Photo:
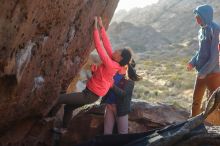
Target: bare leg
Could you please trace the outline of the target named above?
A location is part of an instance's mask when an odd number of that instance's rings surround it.
[[[117,121],[118,133],[121,134],[127,134],[128,132],[128,114],[123,116],[117,117]]]
[[[110,134],[112,134],[115,121],[115,115],[113,107],[109,104],[107,104],[105,109],[104,122],[104,133],[105,135]]]

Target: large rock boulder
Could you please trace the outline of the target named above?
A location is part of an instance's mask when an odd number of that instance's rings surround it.
[[[132,105],[132,111],[129,115],[129,133],[134,133],[145,132],[156,128],[160,128],[173,123],[184,121],[188,118],[189,114],[186,111],[178,109],[172,105],[156,104],[152,104],[139,100],[133,100]],[[104,123],[103,119],[104,111],[104,105],[99,105],[95,104],[90,106],[85,106],[75,111],[68,127],[68,131],[61,138],[61,145],[65,146],[66,145],[73,145],[85,141],[94,137],[97,135],[103,135],[103,129]]]
[[[72,79],[76,77],[84,63],[85,63],[89,54],[93,49],[92,44],[92,40],[93,20],[96,15],[103,17],[105,26],[107,27],[117,6],[118,0],[113,1],[109,0],[102,1],[98,0],[67,0],[43,1],[39,0],[33,1],[24,0],[20,1],[10,0],[2,0],[0,7],[1,11],[0,18],[0,103],[0,113],[1,117],[0,124],[0,145],[27,145],[40,145],[46,141],[40,139],[45,139],[45,127],[52,125],[47,121],[40,121],[41,117],[46,115],[56,101],[60,91],[66,90]]]

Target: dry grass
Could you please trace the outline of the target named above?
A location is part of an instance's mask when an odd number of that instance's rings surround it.
[[[137,61],[137,70],[139,74],[143,76],[143,80],[136,83],[134,91],[134,97],[146,100],[148,102],[161,102],[174,105],[178,107],[187,109],[189,112],[192,101],[192,95],[195,76],[195,72],[187,72],[185,68],[187,63],[188,58],[181,59],[184,57],[179,58],[177,57],[165,58],[161,56],[154,57],[158,54],[151,53],[151,57],[143,57],[148,59],[141,59]]]

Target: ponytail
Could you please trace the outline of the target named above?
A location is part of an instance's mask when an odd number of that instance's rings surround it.
[[[129,79],[133,80],[134,81],[138,81],[141,79],[141,75],[140,77],[137,73],[136,75],[136,70],[134,69],[136,65],[135,61],[132,59],[130,64],[128,66],[128,75]]]

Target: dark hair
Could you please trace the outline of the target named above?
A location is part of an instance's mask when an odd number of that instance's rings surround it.
[[[124,66],[128,64],[129,64],[129,63],[131,59],[131,51],[129,49],[125,48],[124,48],[121,53],[122,60],[119,62],[120,66]]]
[[[134,69],[136,65],[135,61],[132,59],[130,64],[128,66],[128,75],[129,79],[133,80],[134,81],[138,81],[141,79],[141,75],[140,77],[137,73],[136,75],[136,70]]]

